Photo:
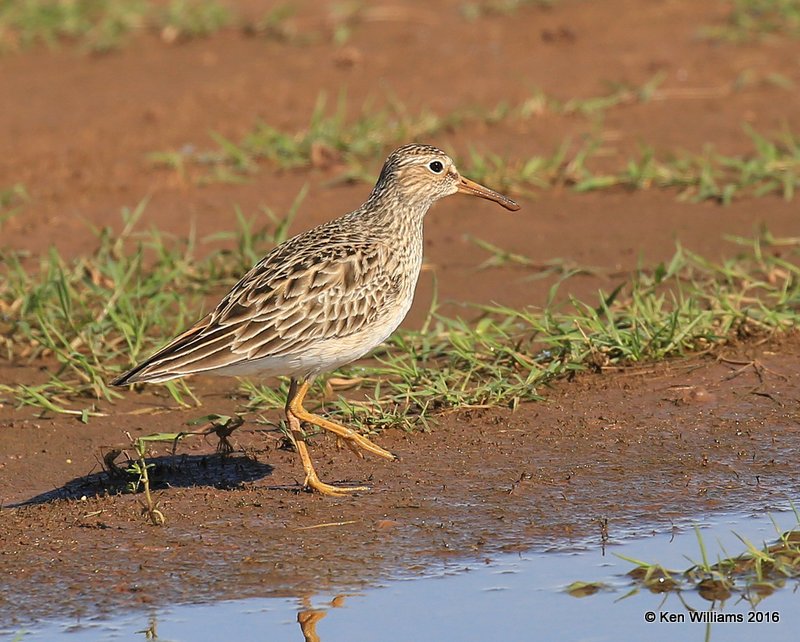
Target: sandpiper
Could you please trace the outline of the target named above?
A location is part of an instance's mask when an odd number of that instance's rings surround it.
[[[246,376],[290,376],[291,382],[285,408],[286,417],[305,471],[304,486],[329,496],[369,489],[363,486],[345,487],[323,483],[313,467],[301,428],[301,420],[334,433],[358,453],[358,448],[393,461],[397,457],[353,430],[307,411],[302,404],[314,377],[358,359],[386,340],[403,320],[411,306],[423,258],[423,218],[435,200],[460,192],[493,201],[512,211],[520,207],[509,198],[461,176],[450,157],[434,146],[409,143],[390,154],[367,201],[360,208],[281,243],[266,255],[232,289],[210,313],[143,362],[111,382],[119,386],[142,382],[162,382],[195,374]]]

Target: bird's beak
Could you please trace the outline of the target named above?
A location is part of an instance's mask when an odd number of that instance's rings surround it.
[[[505,196],[464,177],[460,177],[457,189],[458,192],[480,197],[497,203],[509,210],[516,211],[521,208],[516,202]]]

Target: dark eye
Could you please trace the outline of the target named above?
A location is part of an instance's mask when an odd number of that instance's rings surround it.
[[[431,171],[437,174],[443,171],[443,165],[440,161],[436,160],[433,160],[435,161],[430,162],[428,166]]]

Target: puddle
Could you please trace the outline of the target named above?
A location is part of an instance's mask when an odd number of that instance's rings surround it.
[[[192,641],[249,640],[332,642],[432,640],[520,640],[549,639],[597,641],[626,639],[671,640],[795,640],[799,621],[795,580],[762,601],[751,616],[752,607],[737,595],[714,607],[714,623],[691,620],[690,607],[704,613],[713,605],[694,591],[665,595],[642,590],[628,596],[633,586],[626,574],[633,566],[613,553],[683,570],[702,557],[694,530],[688,522],[672,529],[655,531],[646,536],[629,532],[607,546],[560,544],[547,551],[500,555],[488,560],[444,561],[421,576],[392,578],[375,587],[355,593],[319,594],[302,599],[278,598],[253,598],[192,605],[179,604],[130,610],[118,615],[87,615],[80,620],[51,620],[0,632],[3,640],[69,641],[146,640]],[[776,529],[768,515],[730,514],[697,521],[711,562],[726,552],[734,556],[745,548],[733,531],[757,545],[776,539]],[[572,597],[563,590],[575,580],[602,582],[611,588],[584,598]],[[787,530],[797,523],[793,512],[770,513],[781,530]],[[720,621],[719,613],[742,621]],[[655,623],[646,622],[647,613],[655,613]]]

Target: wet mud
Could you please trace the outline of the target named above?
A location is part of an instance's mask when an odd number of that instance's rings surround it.
[[[800,420],[800,337],[793,335],[780,342],[724,348],[716,355],[578,377],[549,389],[546,402],[510,410],[458,411],[440,419],[429,433],[383,432],[376,440],[402,456],[401,462],[360,459],[325,437],[314,439],[312,453],[327,479],[339,482],[368,482],[374,490],[345,498],[324,498],[300,491],[300,464],[277,433],[246,425],[233,434],[237,453],[217,455],[213,441],[182,442],[173,457],[168,446],[156,458],[156,499],[168,522],[162,527],[149,526],[141,512],[141,495],[114,494],[116,479],[99,470],[98,457],[113,430],[172,426],[186,412],[172,411],[161,420],[121,415],[70,429],[81,437],[71,441],[60,422],[4,420],[0,446],[4,506],[0,522],[6,614],[22,622],[35,615],[109,611],[127,605],[271,595],[312,595],[318,591],[355,590],[383,577],[421,572],[431,560],[490,557],[499,551],[565,549],[607,543],[705,513],[759,506],[762,512],[784,503],[800,490],[800,470],[796,437]]]

